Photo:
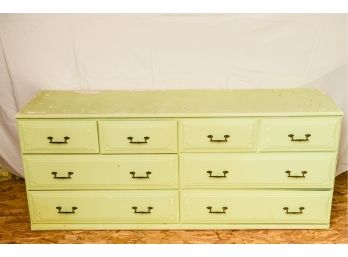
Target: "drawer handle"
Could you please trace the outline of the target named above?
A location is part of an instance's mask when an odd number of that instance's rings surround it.
[[[294,138],[294,134],[290,134],[287,136],[291,138],[291,141],[304,142],[309,141],[309,137],[311,137],[311,134],[305,134],[305,140],[304,138],[300,138],[296,139]]]
[[[69,143],[67,141],[71,138],[67,136],[64,137],[64,141],[53,141],[53,137],[52,136],[48,136],[47,139],[48,139],[50,144],[65,144]]]
[[[51,173],[54,177],[52,178],[57,179],[71,179],[71,175],[75,174],[73,173],[75,172],[70,172],[66,173],[69,175],[67,176],[57,176],[58,173],[56,172],[51,172]]]
[[[299,207],[299,211],[289,211],[289,208],[287,207],[282,208],[286,211],[286,214],[303,214],[303,210],[306,208],[303,207]]]
[[[231,136],[227,135],[224,135],[224,139],[213,139],[213,135],[209,135],[206,137],[210,138],[210,142],[228,142],[228,140],[227,139]]]
[[[212,171],[210,170],[207,171],[207,172],[209,175],[209,177],[214,178],[226,178],[226,174],[229,173],[229,172],[225,170],[223,171],[223,175],[212,175]]]
[[[227,209],[229,208],[227,207],[222,207],[222,211],[212,211],[212,207],[210,206],[205,207],[209,210],[209,213],[214,214],[225,214]]]
[[[149,179],[150,177],[148,176],[152,173],[149,171],[146,172],[146,176],[135,176],[135,172],[133,171],[129,173],[132,175],[132,178],[137,179]]]
[[[75,210],[79,209],[76,207],[72,207],[72,211],[62,211],[62,207],[58,206],[55,208],[57,209],[59,214],[75,214],[76,213]]]
[[[306,171],[302,171],[302,173],[301,171],[302,175],[291,175],[291,171],[289,170],[288,170],[284,172],[288,174],[288,177],[297,178],[305,178],[305,174],[309,173]]]
[[[144,141],[133,141],[133,137],[127,137],[128,141],[129,140],[131,141],[128,143],[133,144],[145,144],[149,143],[146,141],[151,138],[147,136],[145,136],[144,139]]]
[[[146,208],[149,210],[147,211],[137,211],[138,207],[134,206],[131,208],[133,209],[135,214],[151,214],[151,210],[154,208],[150,206]]]

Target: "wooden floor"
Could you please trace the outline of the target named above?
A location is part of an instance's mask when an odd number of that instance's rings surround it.
[[[0,243],[348,243],[347,210],[347,172],[337,177],[336,179],[331,222],[331,229],[327,230],[210,230],[188,231],[169,231],[165,230],[161,231],[31,231],[30,229],[25,187],[23,180],[13,180],[4,182],[0,182]]]

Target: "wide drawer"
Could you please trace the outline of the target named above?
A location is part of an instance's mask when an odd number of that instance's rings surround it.
[[[289,191],[267,190],[214,190],[186,190],[181,192],[181,222],[184,223],[288,223],[307,223],[312,224],[329,223],[332,193],[332,191]]]
[[[81,189],[140,189],[177,188],[178,174],[178,165],[177,156],[172,154],[164,154],[160,155],[62,155],[23,155],[27,188],[31,190]]]
[[[341,118],[339,117],[335,117],[313,118],[303,117],[301,118],[267,118],[261,120],[260,127],[260,150],[265,151],[336,151],[338,147],[340,130]]]
[[[55,120],[37,120],[33,121],[23,120],[19,120],[18,125],[21,147],[23,153],[99,153],[97,126],[96,121],[89,121],[63,120],[59,121]]]
[[[208,154],[191,154],[187,153],[180,156],[180,171],[181,187],[186,188],[332,188],[333,186],[336,162],[336,153],[330,152],[324,153],[246,153],[242,154],[232,153]]]
[[[177,223],[179,218],[178,203],[178,195],[177,191],[140,191],[135,191],[28,191],[28,197],[30,209],[30,214],[32,223]]]
[[[242,119],[236,118],[216,119],[213,118],[209,119],[182,119],[179,124],[180,142],[180,147],[183,152],[217,152],[221,151],[228,152],[255,151],[256,147],[257,127],[257,119]]]
[[[102,121],[98,122],[100,139],[100,147],[102,153],[175,153],[177,150],[177,125],[176,121],[157,121]]]

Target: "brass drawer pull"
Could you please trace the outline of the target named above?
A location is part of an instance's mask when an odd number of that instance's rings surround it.
[[[210,138],[210,142],[228,142],[228,140],[227,139],[231,136],[227,135],[224,135],[224,139],[213,139],[213,135],[209,135],[206,137]]]
[[[212,175],[212,171],[210,170],[207,171],[207,172],[209,175],[209,177],[214,178],[226,178],[226,174],[229,173],[229,172],[225,170],[223,171],[223,175]]]
[[[150,206],[146,208],[149,210],[147,211],[137,211],[138,207],[134,206],[131,208],[133,209],[135,214],[151,214],[151,210],[154,208]]]
[[[52,136],[48,136],[47,139],[48,139],[50,144],[67,144],[69,139],[71,138],[67,136],[64,137],[64,141],[53,141],[54,138]]]
[[[137,179],[149,179],[150,177],[148,176],[152,173],[149,171],[146,172],[146,176],[135,176],[135,172],[133,171],[129,173],[132,175],[132,178]]]
[[[79,209],[76,207],[72,207],[72,211],[62,211],[62,207],[58,206],[55,208],[57,209],[59,214],[75,214],[76,213],[75,210]]]
[[[291,138],[291,142],[292,141],[302,142],[309,141],[309,137],[311,137],[311,134],[305,134],[305,139],[301,138],[297,139],[294,138],[294,134],[290,134],[287,136]]]
[[[56,172],[51,172],[51,173],[54,177],[52,178],[57,179],[71,179],[71,175],[75,174],[73,173],[75,172],[70,172],[66,173],[69,175],[67,176],[57,176],[58,173]]]
[[[302,171],[302,173],[301,171],[302,175],[291,175],[291,171],[289,170],[288,170],[284,172],[288,174],[288,177],[297,178],[305,178],[305,174],[309,173],[306,171]]]
[[[147,136],[145,136],[144,139],[144,141],[133,141],[133,137],[127,137],[128,141],[129,140],[131,141],[128,143],[133,144],[145,144],[149,143],[146,141],[151,138]]]
[[[286,214],[303,214],[303,210],[306,208],[303,207],[299,207],[299,211],[289,211],[289,208],[287,207],[282,208],[286,211]]]
[[[214,214],[225,214],[227,209],[229,208],[227,207],[222,207],[222,211],[212,211],[212,207],[210,206],[205,207],[209,210],[209,213]]]

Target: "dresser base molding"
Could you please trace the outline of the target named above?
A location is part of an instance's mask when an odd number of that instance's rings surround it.
[[[228,230],[251,229],[329,229],[331,224],[31,224],[31,230],[37,230],[35,231],[44,230],[200,230],[204,229],[219,230]]]

